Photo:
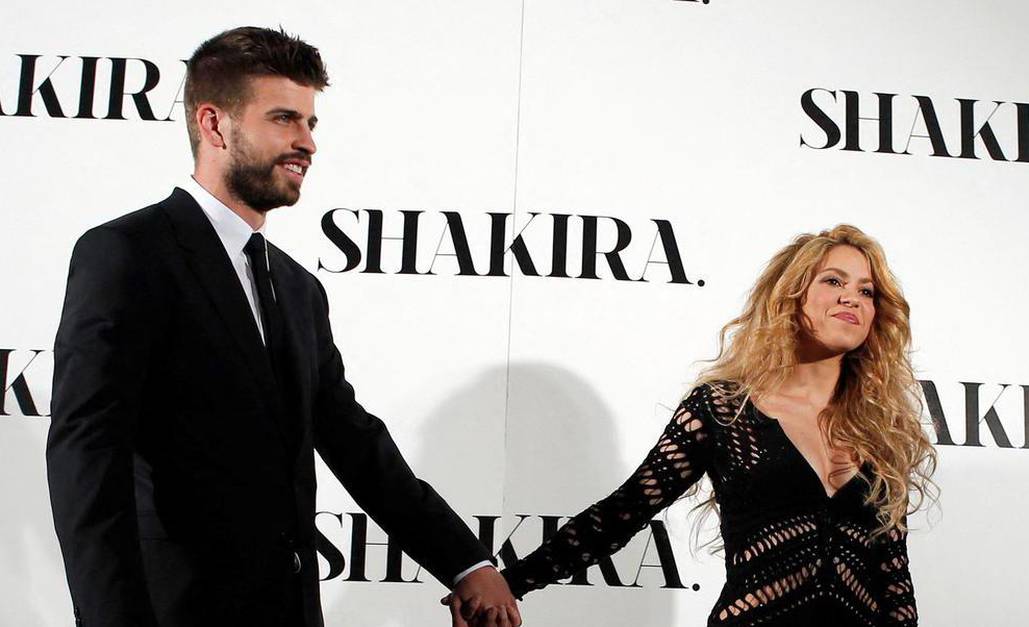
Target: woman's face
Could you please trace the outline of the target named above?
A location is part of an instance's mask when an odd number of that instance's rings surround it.
[[[802,327],[805,333],[801,344],[811,348],[821,347],[833,354],[842,354],[860,347],[868,336],[875,313],[874,297],[875,287],[872,282],[870,266],[864,254],[857,248],[846,244],[832,247],[817,267],[814,277],[806,292],[802,306]]]

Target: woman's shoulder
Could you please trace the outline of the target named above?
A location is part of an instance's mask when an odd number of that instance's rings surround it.
[[[690,390],[684,399],[688,400],[694,398],[702,399],[708,401],[728,401],[739,397],[742,401],[741,386],[737,381],[721,379],[710,380],[700,379]]]
[[[737,416],[746,400],[739,383],[731,380],[702,380],[693,387],[683,400],[681,406],[684,410],[693,412],[703,416],[711,416],[721,421],[730,420]]]

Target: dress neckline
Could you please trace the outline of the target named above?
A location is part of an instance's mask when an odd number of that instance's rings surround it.
[[[842,492],[861,477],[866,468],[866,464],[859,465],[852,475],[830,494],[826,489],[820,475],[799,449],[783,428],[779,419],[764,412],[748,397],[747,402],[758,417],[775,424],[775,428],[786,443],[787,447],[801,462],[809,475],[817,485],[823,497],[827,500],[833,500]]]

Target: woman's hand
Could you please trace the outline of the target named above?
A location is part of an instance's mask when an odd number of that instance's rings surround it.
[[[452,593],[442,598],[441,604],[450,606],[453,627],[520,627],[522,622],[516,601],[503,577],[493,567],[483,567],[469,574],[459,582]]]

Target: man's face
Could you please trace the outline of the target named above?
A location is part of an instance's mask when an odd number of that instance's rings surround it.
[[[229,193],[261,213],[277,207],[294,205],[299,198],[300,188],[316,149],[312,135],[317,119],[314,113],[315,88],[298,84],[285,77],[257,77],[250,80],[250,98],[237,114],[233,115],[231,136],[226,137],[231,158],[224,176]]]

